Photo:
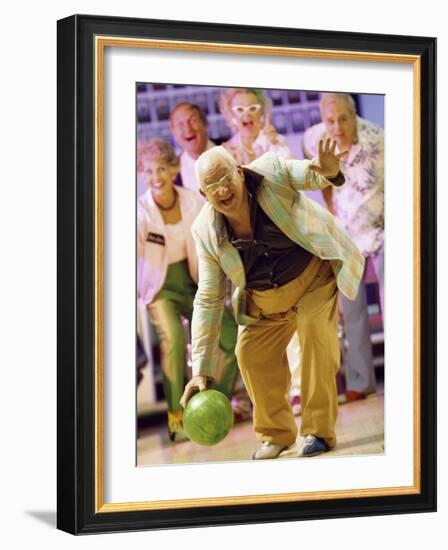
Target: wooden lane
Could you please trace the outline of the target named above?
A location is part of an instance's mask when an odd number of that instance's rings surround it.
[[[165,425],[149,429],[142,433],[137,442],[138,466],[169,464],[179,464],[249,460],[257,443],[252,428],[251,422],[236,424],[224,441],[213,447],[201,447],[189,441],[178,443],[170,443]],[[324,455],[325,457],[376,454],[382,454],[384,450],[384,397],[381,393],[364,400],[345,404],[340,406],[336,430],[338,441],[337,447]],[[284,454],[279,458],[290,458],[297,457],[300,450],[302,439],[298,438],[297,447]],[[296,418],[300,430],[300,415]]]

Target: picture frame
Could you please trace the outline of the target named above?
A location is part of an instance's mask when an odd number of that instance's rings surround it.
[[[427,37],[410,37],[295,29],[75,15],[58,22],[58,412],[57,527],[73,534],[271,522],[436,511],[436,318],[436,39]],[[341,62],[380,63],[412,67],[413,129],[413,279],[412,288],[413,310],[413,417],[408,419],[412,427],[413,447],[413,483],[403,486],[318,491],[305,493],[280,493],[183,499],[151,500],[150,490],[145,501],[109,502],[105,498],[105,461],[106,413],[104,388],[105,358],[105,247],[109,246],[105,217],[105,203],[108,191],[104,158],[108,110],[104,96],[106,76],[105,52],[108,48],[168,51],[184,55],[189,52],[205,52],[212,55],[229,54],[252,56],[268,55],[280,62],[287,58],[336,60]]]

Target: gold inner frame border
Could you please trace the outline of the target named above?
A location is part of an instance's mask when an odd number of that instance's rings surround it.
[[[421,56],[383,53],[311,49],[202,42],[128,38],[109,36],[96,36],[94,45],[95,67],[95,256],[95,392],[95,513],[103,513],[219,506],[356,498],[421,494],[421,463],[420,450],[421,446],[420,401],[420,316],[421,312],[420,281],[421,222],[420,207],[420,191],[421,145],[420,141],[421,119],[420,105],[421,101]],[[414,243],[413,282],[414,316],[413,380],[414,384],[413,399],[413,438],[414,478],[412,486],[273,494],[118,503],[105,503],[104,497],[104,260],[104,56],[106,47],[158,49],[215,53],[228,53],[288,57],[413,64],[413,232]]]

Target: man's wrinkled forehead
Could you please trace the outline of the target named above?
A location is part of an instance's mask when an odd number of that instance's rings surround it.
[[[204,123],[203,117],[199,111],[198,107],[194,105],[188,104],[180,104],[174,108],[170,115],[170,123],[175,125],[178,122],[186,120],[190,118],[194,118]]]
[[[233,170],[233,166],[230,165],[223,161],[211,163],[206,169],[203,174],[202,181],[205,186],[215,183],[221,180],[228,175],[232,174]]]
[[[171,114],[170,118],[175,121],[179,119],[182,119],[191,115],[194,111],[192,107],[188,105],[183,105],[174,109],[172,113]]]
[[[355,117],[356,115],[351,106],[349,99],[344,96],[330,96],[321,100],[320,109],[321,107],[321,113],[325,113],[330,110],[347,113],[349,115]]]

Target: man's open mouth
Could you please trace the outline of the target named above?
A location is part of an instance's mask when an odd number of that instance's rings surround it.
[[[232,194],[227,197],[228,198],[223,199],[220,199],[220,203],[227,207],[230,206],[233,200],[234,195]]]

